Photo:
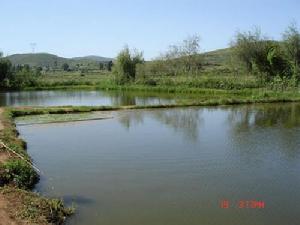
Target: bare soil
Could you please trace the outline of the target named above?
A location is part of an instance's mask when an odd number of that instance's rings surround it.
[[[16,220],[16,219],[11,217],[12,212],[14,212],[14,210],[13,208],[9,208],[9,203],[6,199],[3,194],[0,193],[0,225],[22,225],[25,223]],[[0,146],[0,164],[4,163],[6,161],[10,158],[10,154],[6,151],[4,150],[2,146]],[[2,121],[2,116],[3,110],[4,109],[0,108],[0,133],[4,128]]]

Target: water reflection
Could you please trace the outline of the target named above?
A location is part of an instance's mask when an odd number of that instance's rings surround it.
[[[299,147],[300,143],[298,136],[299,134],[300,118],[300,104],[294,103],[286,103],[284,104],[266,104],[251,106],[246,106],[238,108],[231,108],[228,116],[228,120],[232,127],[231,131],[233,140],[244,147],[240,148],[244,153],[257,154],[259,155],[264,154],[268,151],[277,150],[283,153],[286,157],[293,158],[299,155],[300,151]],[[273,142],[276,139],[277,145],[272,149],[270,149],[265,146],[271,146],[269,142]],[[258,140],[261,146],[257,146]]]
[[[82,205],[85,204],[83,205],[91,204],[95,203],[95,200],[91,198],[81,195],[66,195],[62,196],[62,198],[65,204],[67,205],[78,204]]]
[[[244,134],[258,128],[269,128],[273,130],[274,127],[283,127],[288,129],[280,129],[279,128],[276,134],[277,138],[282,140],[285,144],[294,144],[296,147],[299,143],[294,142],[290,143],[290,140],[295,140],[297,133],[290,130],[289,129],[300,127],[300,104],[291,104],[287,103],[285,104],[264,104],[229,107],[224,107],[228,120],[231,127],[230,129],[233,134],[233,137],[245,142],[246,145],[251,144],[246,141],[250,138],[245,138]],[[119,122],[126,128],[129,129],[139,124],[143,124],[146,117],[150,117],[163,124],[169,127],[174,131],[182,134],[183,136],[195,141],[199,138],[200,126],[205,122],[203,116],[217,111],[218,107],[212,107],[210,108],[189,108],[167,109],[147,111],[141,110],[123,112],[119,112],[117,117]],[[243,134],[243,138],[239,137]]]
[[[0,106],[43,106],[66,105],[141,105],[164,104],[170,104],[175,102],[176,95],[163,94],[157,93],[134,92],[120,91],[78,91],[80,90],[72,91],[31,91],[9,92],[0,92]]]
[[[164,109],[166,110],[156,110],[148,111],[140,110],[124,112],[119,112],[118,116],[118,120],[125,128],[130,129],[130,127],[139,124],[143,124],[145,118],[150,116],[150,117],[172,129],[175,132],[181,133],[185,137],[191,140],[197,140],[199,136],[199,123],[202,121],[201,116],[202,110],[198,108],[179,108],[175,110]]]
[[[287,128],[291,128],[296,127],[300,125],[300,104],[294,103],[287,103],[285,104],[258,104],[254,106],[245,106],[241,108],[232,108],[229,117],[230,122],[236,124],[236,128],[238,131],[242,131],[257,127],[262,127],[283,126]]]

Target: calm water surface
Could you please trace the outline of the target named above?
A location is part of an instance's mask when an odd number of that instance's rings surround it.
[[[18,127],[22,137],[28,142],[28,150],[34,161],[45,174],[38,185],[37,190],[49,196],[61,196],[70,204],[73,200],[77,205],[77,214],[67,222],[73,225],[121,225],[261,225],[296,225],[300,220],[300,104],[273,104],[252,106],[214,108],[186,108],[144,111],[115,112],[113,119],[57,124],[21,126]],[[265,209],[238,209],[235,204],[241,200],[257,200],[265,202]],[[221,209],[219,205],[222,199],[228,199],[232,206],[228,209]]]
[[[175,102],[176,95],[169,95],[156,93],[152,94],[140,92],[132,92],[110,91],[90,91],[84,90],[82,91],[78,90],[70,91],[56,90],[54,91],[28,91],[6,92],[0,92],[0,106],[51,106],[72,105],[77,106],[88,105],[92,106],[97,105],[140,105],[163,104],[169,104]]]

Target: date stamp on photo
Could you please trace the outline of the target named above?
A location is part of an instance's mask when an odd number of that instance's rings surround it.
[[[234,201],[234,202],[229,200],[223,199],[225,200],[221,200],[219,206],[223,209],[235,208],[242,209],[264,209],[265,207],[265,202],[260,200],[244,200]]]

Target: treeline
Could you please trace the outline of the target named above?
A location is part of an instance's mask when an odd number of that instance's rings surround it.
[[[283,84],[283,86],[297,86],[300,78],[300,33],[298,28],[293,24],[286,29],[280,41],[273,40],[262,35],[261,31],[257,28],[252,31],[244,32],[237,32],[231,43],[231,66],[225,69],[229,69],[231,74],[236,76],[236,79],[241,79],[242,76],[251,75],[257,78],[258,85],[270,85]],[[169,47],[168,51],[153,61],[146,62],[143,57],[143,53],[136,50],[130,51],[127,46],[120,52],[113,67],[113,71],[115,78],[115,82],[119,84],[124,84],[132,82],[152,85],[156,85],[159,76],[161,81],[163,77],[191,77],[195,80],[206,74],[204,69],[206,62],[203,54],[200,54],[200,40],[199,36],[195,35],[186,39],[181,43]]]
[[[4,58],[2,58],[2,53],[0,53],[0,87],[3,89],[20,89],[26,87],[32,87],[36,86],[37,82],[37,78],[41,75],[41,70],[38,68],[31,68],[27,65],[21,66],[13,66],[9,60]]]
[[[115,85],[137,84],[154,86],[158,85],[165,86],[181,86],[185,88],[233,89],[259,88],[264,87],[281,90],[288,88],[298,88],[300,79],[300,32],[296,25],[292,24],[284,32],[281,40],[274,40],[263,35],[259,29],[245,32],[237,32],[231,43],[231,48],[226,50],[226,55],[223,50],[220,54],[222,58],[219,63],[209,61],[206,54],[201,52],[200,43],[200,37],[197,35],[190,36],[178,44],[169,46],[168,50],[155,59],[150,61],[146,61],[143,56],[143,52],[136,50],[130,50],[128,46],[121,50],[116,59],[108,62],[99,64],[97,70],[98,72],[102,70],[112,71],[112,77],[109,71],[108,74],[107,83]],[[0,87],[10,89],[20,89],[26,87],[37,87],[43,85],[43,77],[39,78],[45,72],[40,68],[30,67],[26,65],[20,66],[13,66],[9,60],[0,56]],[[82,81],[78,82],[75,77],[71,80],[64,81],[62,85],[71,85],[82,84]],[[88,71],[78,65],[76,71],[80,71],[80,77],[84,78]],[[59,71],[72,71],[69,65],[64,63]],[[58,77],[60,85],[63,78]],[[57,83],[52,82],[54,86]]]
[[[100,62],[88,63],[87,65],[79,64],[79,63],[74,66],[75,65],[71,66],[71,65],[67,63],[63,63],[61,67],[62,68],[57,67],[50,69],[46,67],[46,70],[44,67],[43,70],[47,72],[52,70],[53,71],[59,71],[61,70],[70,72],[73,71],[80,71],[82,75],[83,74],[88,72],[91,70],[101,70],[111,71],[113,63],[113,62],[111,59],[110,61],[104,62]]]
[[[130,51],[127,45],[118,55],[112,69],[115,76],[115,82],[119,84],[124,84],[130,82],[143,80],[149,83],[152,81],[146,80],[152,76],[176,76],[186,74],[198,74],[201,70],[203,62],[202,57],[200,54],[200,38],[197,34],[189,37],[182,42],[177,45],[170,45],[168,51],[160,55],[161,56],[154,60],[146,62],[143,57],[143,52],[136,50]]]

